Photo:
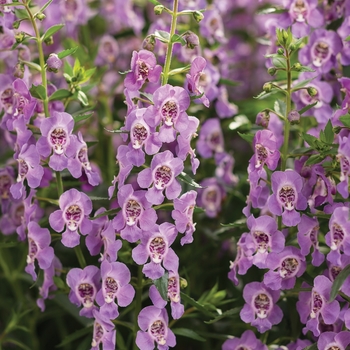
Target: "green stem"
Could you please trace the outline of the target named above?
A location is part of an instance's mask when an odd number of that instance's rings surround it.
[[[56,176],[57,186],[58,197],[60,197],[63,193],[63,184],[61,175],[62,174],[58,171],[55,172]]]
[[[169,41],[166,54],[166,59],[164,67],[162,82],[162,86],[163,85],[167,84],[169,75],[172,56],[173,44],[171,41],[173,36],[175,33],[177,21],[178,11],[178,0],[174,0],[171,28],[170,32]]]
[[[138,273],[136,290],[135,305],[135,312],[134,327],[134,331],[135,341],[136,339],[136,335],[139,328],[138,325],[138,316],[141,310],[142,304],[142,300],[143,280],[143,275],[142,270],[143,266],[139,264],[138,269]],[[134,343],[134,350],[138,350],[138,346],[136,344],[136,340]]]
[[[41,69],[42,84],[45,90],[45,98],[43,102],[45,117],[49,117],[48,101],[47,86],[47,81],[45,65],[45,61],[40,33],[36,24],[36,21],[26,1],[25,0],[24,5],[35,33],[35,36],[37,40],[38,51],[39,55],[39,62]]]
[[[85,259],[80,245],[79,245],[75,247],[74,250],[78,260],[80,266],[83,270],[86,266],[86,261]]]

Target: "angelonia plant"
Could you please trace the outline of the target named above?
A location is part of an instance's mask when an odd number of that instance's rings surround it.
[[[200,0],[98,1],[72,0],[0,0],[0,232],[0,277],[4,287],[0,288],[0,349],[142,349],[290,349],[345,350],[350,344],[350,241],[349,177],[350,173],[349,109],[350,93],[350,3],[346,1],[288,0],[260,1]]]

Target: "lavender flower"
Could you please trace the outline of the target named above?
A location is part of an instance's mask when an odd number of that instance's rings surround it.
[[[69,295],[69,300],[74,304],[78,306],[83,305],[83,308],[81,309],[79,314],[86,317],[91,318],[93,317],[93,310],[97,310],[97,308],[94,304],[95,298],[97,293],[100,288],[100,272],[99,268],[95,266],[90,265],[82,269],[78,268],[74,268],[69,271],[67,275],[67,284],[71,289]]]
[[[221,153],[224,151],[224,139],[219,119],[213,118],[208,119],[202,124],[199,135],[199,138],[197,142],[197,149],[199,154],[204,158],[210,158],[214,155],[212,154]]]
[[[350,149],[348,137],[340,137],[339,140],[339,145],[337,158],[340,163],[341,172],[340,173],[340,182],[337,186],[337,191],[341,194],[343,198],[347,199],[349,196],[349,191],[348,187],[349,187],[350,165]]]
[[[246,330],[242,335],[240,338],[236,337],[232,339],[229,339],[224,342],[222,346],[222,350],[243,349],[265,350],[268,350],[267,346],[263,344],[260,340],[256,338],[255,334],[250,330]]]
[[[141,330],[137,332],[136,341],[137,346],[142,350],[153,350],[155,346],[154,343],[158,344],[157,345],[158,349],[165,350],[176,345],[176,339],[174,333],[168,327],[168,316],[165,308],[161,309],[154,306],[148,306],[142,309],[138,317],[138,323]]]
[[[57,210],[50,215],[49,220],[51,227],[57,232],[61,232],[66,225],[66,229],[62,235],[62,244],[70,248],[77,246],[80,241],[80,237],[77,230],[79,230],[81,234],[86,235],[91,231],[92,225],[90,221],[87,217],[92,211],[92,203],[89,197],[85,194],[75,189],[70,189],[62,194],[59,201],[60,210]]]
[[[338,333],[334,332],[325,332],[321,334],[317,342],[317,346],[319,350],[340,349],[346,349],[347,347],[350,343],[350,332],[346,331],[342,331]]]
[[[50,54],[46,62],[47,64],[48,71],[50,71],[56,73],[57,73],[59,69],[60,69],[62,65],[62,61],[61,60],[58,56],[57,54],[53,53],[51,54]]]
[[[264,285],[263,283],[253,282],[245,285],[243,292],[243,297],[246,303],[240,313],[241,319],[246,323],[250,323],[253,327],[254,325],[261,334],[270,329],[271,329],[272,325],[278,324],[282,320],[283,316],[282,310],[276,305],[280,295],[280,291],[272,290]]]
[[[114,329],[114,325],[111,320],[106,317],[100,312],[95,309],[93,311],[93,317],[95,318],[93,328],[93,336],[91,346],[92,346],[91,350],[100,350],[100,344],[102,344],[103,350],[114,350],[116,345],[116,330]]]

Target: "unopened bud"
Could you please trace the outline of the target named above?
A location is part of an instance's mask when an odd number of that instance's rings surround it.
[[[15,66],[14,70],[13,75],[17,78],[23,79],[24,75],[25,68],[23,63],[19,62],[15,65]]]
[[[282,30],[282,35],[284,40],[287,41],[289,37],[289,35],[287,31],[286,30]]]
[[[194,33],[190,31],[187,31],[183,36],[183,37],[186,42],[187,49],[188,48],[193,49],[198,46],[200,45],[198,36]]]
[[[40,12],[36,14],[36,18],[41,21],[45,19],[46,17],[46,15]]]
[[[277,70],[275,67],[272,67],[268,68],[268,74],[270,74],[272,76],[276,74]]]
[[[26,36],[24,32],[19,32],[21,33],[18,33],[15,35],[15,39],[17,43],[22,43],[24,41],[25,37]]]
[[[296,46],[293,44],[292,43],[289,47],[289,48],[291,51],[295,51],[296,50]]]
[[[308,87],[307,90],[308,94],[312,97],[317,95],[318,93],[317,89],[313,87]]]
[[[300,71],[302,67],[302,65],[298,62],[296,63],[292,66],[292,69],[296,71]]]
[[[293,110],[289,112],[288,117],[289,122],[293,125],[294,124],[298,124],[300,121],[300,115],[298,111],[297,110]]]
[[[154,35],[148,35],[144,40],[142,44],[142,48],[149,51],[153,52],[154,51],[155,43],[156,45],[156,40]]]
[[[188,284],[187,280],[181,277],[179,278],[180,280],[180,289],[184,289],[187,288]]]
[[[270,117],[269,111],[268,110],[264,110],[260,112],[259,112],[256,117],[256,124],[263,127],[263,128],[267,128],[269,123]]]
[[[62,61],[61,60],[57,55],[58,54],[53,53],[51,54],[50,54],[46,62],[47,64],[48,71],[52,72],[57,73],[59,69],[62,65]]]
[[[204,15],[199,11],[194,11],[193,14],[194,19],[198,22],[200,22],[202,19],[203,21]]]
[[[154,7],[154,12],[156,15],[160,15],[163,11],[164,10],[164,6],[162,5],[158,5]]]
[[[263,87],[263,91],[268,92],[266,93],[271,92],[272,88],[272,84],[268,82],[264,84]]]
[[[15,20],[17,21],[14,21],[12,25],[13,27],[13,29],[18,29],[20,25],[21,22],[19,20]]]
[[[51,36],[47,37],[44,41],[47,46],[48,44],[48,46],[53,44],[54,42],[53,38],[54,37]]]
[[[284,49],[283,48],[279,48],[277,51],[278,56],[279,55],[283,55],[284,53]]]

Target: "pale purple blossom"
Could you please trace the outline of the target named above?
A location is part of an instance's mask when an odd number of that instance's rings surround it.
[[[197,150],[201,157],[206,158],[210,158],[214,155],[218,153],[222,153],[224,150],[224,139],[222,130],[219,119],[214,118],[210,118],[205,121],[202,125],[199,133],[199,137],[197,143]]]
[[[321,333],[318,339],[317,343],[317,347],[319,350],[340,349],[346,349],[350,343],[350,332],[348,331],[342,331],[338,333],[334,332],[327,332]]]
[[[224,342],[222,346],[222,350],[243,349],[265,350],[268,350],[267,346],[260,341],[262,340],[257,339],[253,331],[249,330],[245,330],[247,331],[243,332],[240,338],[236,337],[232,339],[229,339]]]
[[[100,312],[94,309],[92,314],[95,319],[93,326],[93,336],[91,344],[92,347],[91,350],[99,350],[101,344],[103,350],[114,350],[116,345],[116,331],[113,322],[107,317],[106,317]]]

